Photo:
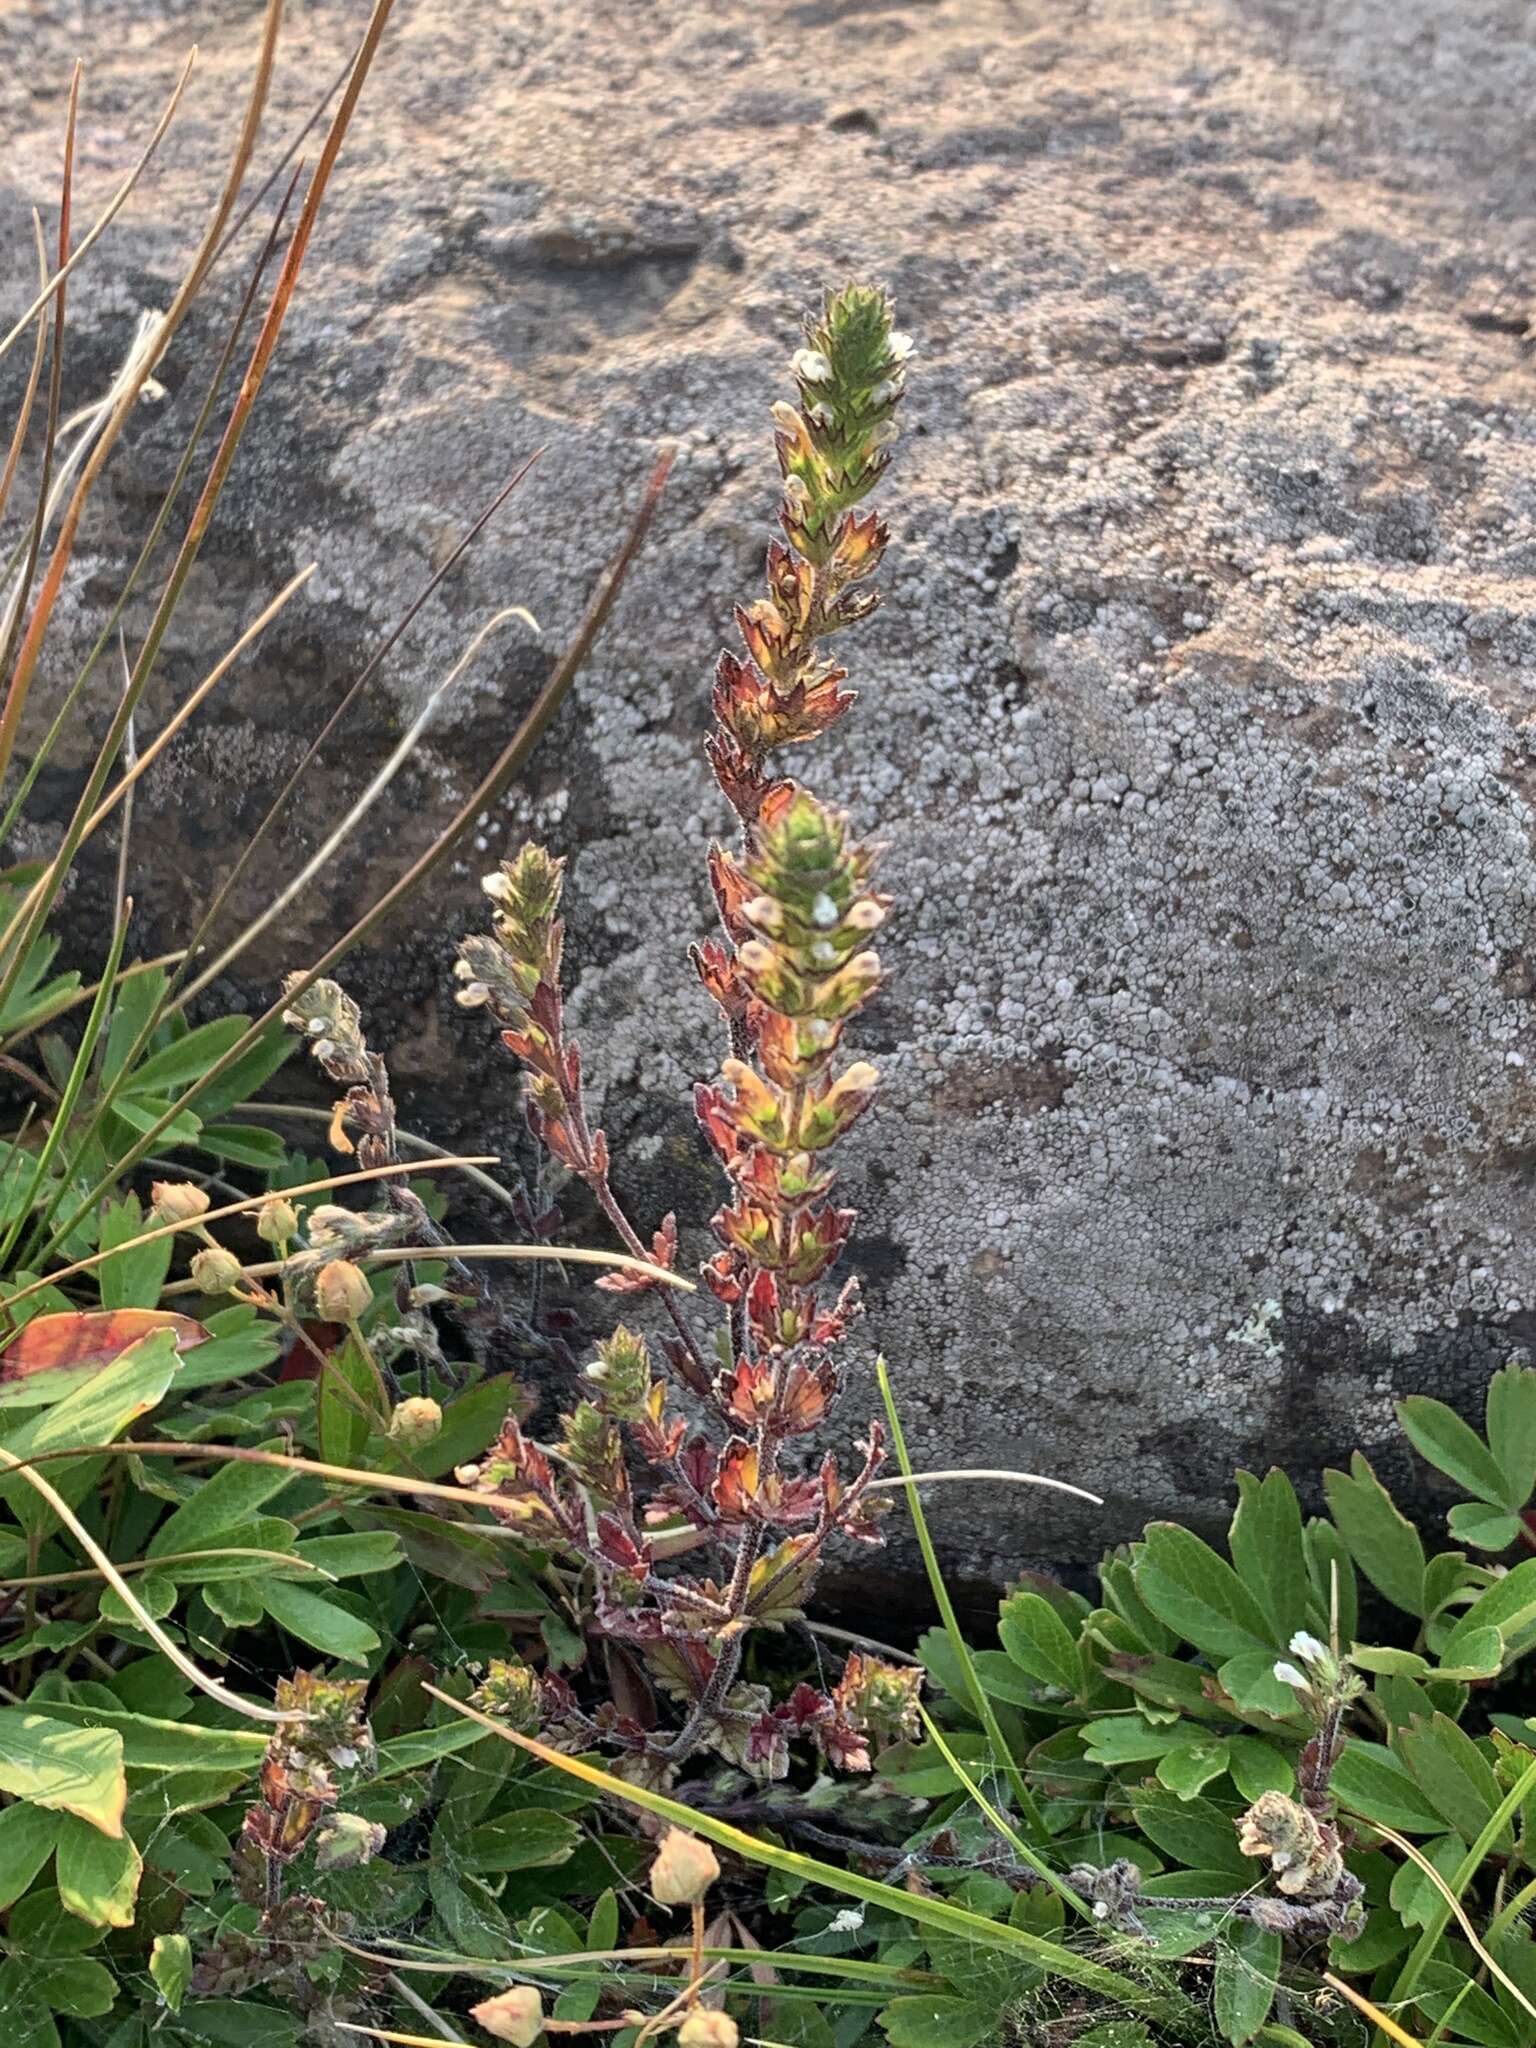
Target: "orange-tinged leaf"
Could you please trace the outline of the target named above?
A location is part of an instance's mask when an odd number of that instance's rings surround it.
[[[167,1311],[132,1308],[109,1310],[49,1313],[33,1317],[0,1352],[0,1387],[48,1371],[82,1372],[102,1368],[146,1336],[161,1330],[173,1331],[177,1352],[184,1352],[208,1340],[211,1332],[197,1320]]]

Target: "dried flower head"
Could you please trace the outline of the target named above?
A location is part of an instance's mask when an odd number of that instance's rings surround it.
[[[387,1432],[390,1439],[408,1448],[419,1448],[432,1441],[442,1430],[443,1410],[436,1400],[423,1396],[414,1396],[398,1402],[392,1410]]]
[[[236,1255],[222,1246],[207,1246],[195,1254],[190,1263],[190,1277],[205,1294],[215,1295],[231,1292],[240,1286],[245,1277],[241,1262]]]
[[[273,1196],[263,1203],[257,1213],[256,1226],[257,1235],[264,1242],[280,1249],[298,1237],[299,1225],[298,1214],[293,1204],[283,1196]]]
[[[535,1986],[516,1985],[472,2007],[469,2014],[478,2025],[497,2039],[512,2044],[512,2048],[531,2048],[543,2030],[544,2016],[541,1995]]]
[[[189,1182],[174,1183],[156,1182],[151,1187],[152,1215],[158,1223],[183,1225],[197,1222],[211,1208],[211,1198],[205,1190]]]
[[[372,1290],[362,1270],[348,1260],[332,1259],[320,1269],[315,1282],[315,1305],[320,1316],[329,1322],[354,1323],[366,1312],[372,1301]]]
[[[1345,1871],[1335,1830],[1294,1800],[1277,1791],[1265,1791],[1238,1821],[1238,1846],[1245,1855],[1267,1857],[1281,1893],[1295,1897],[1332,1895]]]
[[[675,1827],[667,1827],[649,1876],[649,1893],[659,1906],[676,1906],[701,1901],[720,1876],[720,1865],[711,1847],[694,1835]]]
[[[694,2007],[686,2014],[678,2028],[676,2038],[679,2048],[739,2048],[740,2032],[736,2022],[724,2012],[700,2005]]]

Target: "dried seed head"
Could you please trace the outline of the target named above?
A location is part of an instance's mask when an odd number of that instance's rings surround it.
[[[324,1320],[339,1323],[352,1323],[365,1313],[372,1300],[372,1290],[366,1277],[360,1269],[348,1260],[331,1260],[320,1271],[315,1282],[315,1299],[318,1312]]]
[[[443,1416],[440,1404],[431,1398],[418,1396],[402,1400],[393,1408],[388,1427],[389,1438],[409,1448],[420,1447],[432,1441],[441,1431]]]
[[[738,2048],[740,2037],[738,2025],[726,2013],[698,2005],[686,2015],[678,2029],[676,2039],[679,2048]]]
[[[471,2008],[470,2015],[480,2027],[497,2039],[512,2044],[512,2048],[531,2048],[543,2029],[544,2015],[540,1993],[534,1986],[516,1985]]]
[[[280,1196],[274,1196],[262,1204],[257,1216],[256,1225],[257,1235],[263,1242],[276,1246],[285,1245],[297,1237],[299,1226],[298,1214],[292,1203]]]
[[[664,1835],[650,1874],[649,1887],[652,1897],[658,1905],[671,1906],[694,1903],[703,1899],[711,1885],[719,1879],[721,1866],[708,1844],[684,1830],[670,1826]]]
[[[200,1251],[193,1257],[190,1267],[191,1278],[204,1293],[215,1295],[231,1292],[239,1286],[244,1276],[240,1260],[231,1252],[221,1246],[210,1246]]]
[[[197,1221],[211,1208],[211,1199],[204,1190],[191,1183],[173,1183],[157,1182],[152,1184],[152,1214],[161,1222],[183,1225]]]

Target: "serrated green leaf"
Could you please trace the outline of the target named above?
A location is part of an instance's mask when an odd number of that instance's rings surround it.
[[[1297,1695],[1293,1689],[1275,1677],[1276,1653],[1267,1650],[1247,1652],[1228,1659],[1218,1667],[1217,1680],[1235,1704],[1246,1712],[1281,1720],[1298,1713]]]
[[[1518,1506],[1527,1502],[1536,1486],[1536,1369],[1510,1363],[1492,1376],[1486,1396],[1487,1443],[1503,1474],[1507,1490],[1504,1497]]]
[[[96,1275],[101,1305],[108,1310],[129,1307],[156,1308],[168,1273],[175,1240],[168,1236],[123,1252],[114,1249],[143,1234],[147,1227],[138,1198],[130,1193],[120,1201],[108,1202],[102,1212],[97,1249],[115,1253],[101,1262]]]
[[[1195,1534],[1172,1523],[1160,1522],[1148,1526],[1143,1542],[1132,1550],[1136,1587],[1157,1617],[1208,1656],[1225,1658],[1272,1646],[1270,1626],[1261,1607],[1232,1568]]]
[[[1491,1765],[1472,1739],[1444,1714],[1437,1714],[1430,1722],[1418,1721],[1394,1732],[1393,1747],[1409,1769],[1420,1790],[1443,1819],[1469,1842],[1474,1841],[1500,1802],[1501,1795]],[[1507,1826],[1497,1845],[1507,1849],[1513,1841]]]
[[[1514,1512],[1524,1505],[1525,1494],[1513,1494],[1499,1464],[1477,1433],[1445,1403],[1428,1396],[1414,1395],[1398,1403],[1397,1414],[1405,1433],[1423,1457],[1475,1496]]]
[[[181,1933],[158,1934],[154,1940],[149,1961],[149,1973],[161,1998],[173,2013],[179,2012],[191,1981],[193,1958],[190,1940]]]
[[[1201,1741],[1186,1740],[1166,1752],[1158,1762],[1155,1774],[1159,1782],[1184,1800],[1191,1800],[1200,1794],[1207,1785],[1226,1774],[1228,1761],[1225,1743],[1216,1737]]]
[[[1522,1525],[1520,1517],[1481,1501],[1457,1503],[1448,1511],[1447,1524],[1451,1535],[1457,1540],[1490,1552],[1504,1551],[1519,1538]]]
[[[1247,1472],[1238,1472],[1239,1503],[1229,1531],[1229,1548],[1235,1569],[1262,1609],[1269,1626],[1269,1639],[1279,1645],[1316,1619],[1309,1610],[1307,1563],[1302,1517],[1294,1489],[1286,1474],[1273,1467],[1262,1480]]]
[[[996,2037],[997,2013],[994,2007],[943,1994],[925,1993],[899,1997],[883,2008],[878,2017],[891,2048],[970,2048]]]
[[[143,1865],[139,1851],[127,1833],[112,1838],[70,1813],[62,1816],[56,1848],[56,1881],[61,1903],[68,1912],[96,1927],[131,1927]]]
[[[1349,1475],[1331,1469],[1323,1475],[1328,1508],[1356,1563],[1373,1584],[1394,1604],[1412,1614],[1424,1615],[1424,1549],[1417,1531],[1398,1510],[1366,1459],[1358,1452],[1352,1457]]]
[[[1004,1600],[999,1610],[998,1637],[1007,1656],[1024,1671],[1041,1683],[1054,1686],[1070,1698],[1079,1695],[1083,1682],[1083,1666],[1077,1640],[1052,1605],[1037,1593],[1023,1592]]]
[[[1381,1822],[1405,1834],[1436,1834],[1444,1832],[1445,1822],[1437,1807],[1429,1800],[1401,1760],[1382,1744],[1352,1738],[1346,1745],[1332,1776],[1332,1787],[1342,1805],[1364,1820]]]

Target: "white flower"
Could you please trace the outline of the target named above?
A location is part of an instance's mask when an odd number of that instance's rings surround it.
[[[1273,1668],[1274,1677],[1281,1683],[1300,1690],[1308,1690],[1310,1681],[1296,1666],[1284,1661],[1278,1661]]]
[[[890,334],[888,342],[888,353],[894,362],[903,363],[910,358],[914,350],[914,344],[911,336],[901,330],[893,330]]]
[[[808,349],[799,349],[792,357],[791,367],[793,375],[800,381],[811,384],[824,383],[831,379],[832,369],[827,357],[819,351]]]
[[[1318,1639],[1306,1631],[1299,1631],[1291,1637],[1288,1647],[1291,1653],[1306,1662],[1317,1662],[1325,1659],[1328,1655],[1327,1647]]]

